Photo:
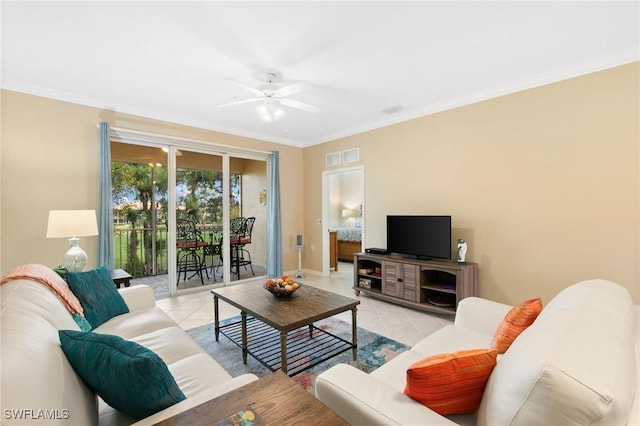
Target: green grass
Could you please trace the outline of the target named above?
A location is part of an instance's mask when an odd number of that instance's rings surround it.
[[[131,231],[129,227],[118,226],[114,233],[114,242],[115,268],[124,269],[135,277],[146,276],[151,274],[151,270],[147,273],[144,269],[144,252],[143,229],[136,230],[137,240],[136,256],[133,260],[129,258]],[[168,269],[167,260],[167,235],[166,230],[159,230],[156,235],[158,236],[156,243],[157,258],[156,273],[159,274],[166,273]]]

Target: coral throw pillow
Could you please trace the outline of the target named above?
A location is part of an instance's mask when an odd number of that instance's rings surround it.
[[[455,414],[464,414],[476,412],[480,404],[487,381],[496,364],[497,349],[473,349],[438,355],[428,357],[411,365],[407,371],[406,382],[404,393],[411,398],[419,402],[443,416]]]
[[[542,310],[542,302],[540,298],[530,299],[520,304],[513,307],[506,315],[494,334],[492,346],[497,349],[499,353],[504,353],[518,336],[522,332],[533,323]]]

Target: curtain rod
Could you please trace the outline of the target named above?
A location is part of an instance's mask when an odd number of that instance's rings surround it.
[[[271,155],[273,151],[266,151],[240,147],[201,140],[187,138],[176,136],[172,136],[155,133],[117,127],[109,126],[110,131],[116,131],[121,137],[134,136],[138,136],[143,138],[150,138],[146,141],[153,142],[171,143],[180,142],[194,145],[191,146],[198,148],[206,147],[209,148],[213,147],[238,152],[242,152],[267,155]],[[98,122],[97,127],[99,128],[100,124]]]

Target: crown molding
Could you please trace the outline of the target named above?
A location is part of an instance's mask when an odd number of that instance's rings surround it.
[[[616,53],[569,66],[531,76],[526,78],[484,89],[459,97],[432,104],[423,108],[409,110],[396,114],[391,118],[380,120],[365,126],[354,127],[341,132],[334,133],[323,138],[307,143],[305,147],[329,142],[369,131],[378,129],[444,111],[519,92],[573,78],[639,61],[640,57],[640,51],[633,49],[627,49]]]
[[[640,57],[640,51],[631,48],[613,54],[593,59],[492,87],[479,90],[470,94],[434,103],[423,108],[408,110],[366,125],[354,127],[330,134],[315,140],[306,141],[283,137],[275,137],[231,127],[211,126],[211,124],[168,115],[151,114],[128,106],[120,106],[116,108],[102,104],[93,99],[33,86],[9,85],[2,85],[4,89],[86,106],[101,109],[115,110],[120,113],[169,122],[237,136],[302,148],[325,143],[421,117],[502,96],[569,79],[638,61]]]
[[[98,109],[114,111],[121,114],[125,114],[187,126],[230,135],[244,137],[265,142],[269,142],[298,147],[303,147],[303,144],[296,140],[285,138],[275,138],[262,134],[245,131],[247,130],[229,127],[214,127],[209,123],[205,123],[194,120],[187,120],[183,118],[169,115],[155,114],[150,114],[125,105],[116,107],[104,105],[91,98],[77,96],[75,95],[34,86],[16,85],[3,85],[2,89],[18,92],[30,95],[37,96],[80,105]]]

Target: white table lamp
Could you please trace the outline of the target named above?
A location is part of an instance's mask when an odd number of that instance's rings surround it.
[[[358,216],[357,212],[353,209],[349,209],[345,208],[346,209],[342,209],[342,217],[345,218],[354,218]]]
[[[69,238],[70,248],[66,253],[64,257],[64,265],[68,271],[75,272],[81,272],[85,267],[88,257],[86,253],[79,246],[79,237],[86,236],[93,236],[98,235],[97,223],[95,210],[50,210],[49,214],[47,232],[46,238]]]

